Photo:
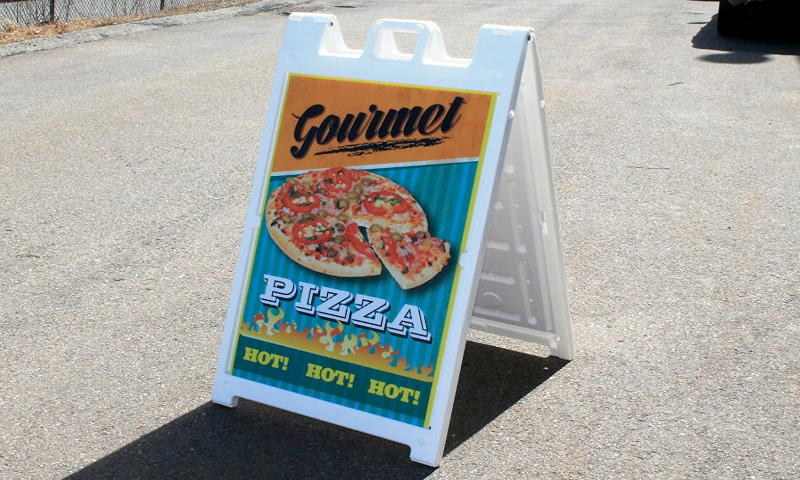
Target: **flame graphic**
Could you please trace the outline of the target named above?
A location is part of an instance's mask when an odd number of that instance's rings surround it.
[[[242,319],[239,330],[241,334],[304,351],[310,352],[330,358],[340,358],[346,356],[347,362],[427,382],[433,382],[433,365],[412,365],[400,352],[389,345],[380,343],[380,335],[373,331],[344,334],[344,325],[340,322],[326,322],[310,328],[298,326],[291,318],[284,320],[285,312],[279,308],[271,308],[264,314],[260,311],[250,319]]]

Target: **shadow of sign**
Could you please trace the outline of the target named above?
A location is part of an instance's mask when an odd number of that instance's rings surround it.
[[[69,479],[227,479],[343,479],[347,478],[424,479],[435,470],[409,461],[408,447],[364,434],[252,402],[242,400],[236,409],[228,409],[209,402],[71,475]],[[556,357],[539,357],[472,342],[467,342],[445,453],[453,450],[563,367],[567,362]]]
[[[701,60],[716,63],[743,64],[752,64],[770,61],[770,55],[785,55],[800,56],[800,36],[797,31],[780,28],[768,29],[764,27],[755,26],[743,37],[722,37],[717,30],[717,21],[718,15],[714,15],[711,22],[704,24],[692,40],[693,48],[716,51],[721,53],[709,53],[698,58]]]

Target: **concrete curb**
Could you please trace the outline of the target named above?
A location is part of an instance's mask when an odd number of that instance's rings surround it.
[[[50,36],[3,45],[0,45],[0,59],[12,56],[39,51],[56,49],[86,43],[98,41],[108,38],[120,37],[162,28],[250,15],[279,10],[297,4],[306,3],[310,0],[265,0],[243,6],[224,8],[215,10],[149,19]]]

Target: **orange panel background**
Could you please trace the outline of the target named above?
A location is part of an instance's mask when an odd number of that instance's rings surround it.
[[[456,91],[372,83],[295,75],[290,75],[273,161],[273,172],[299,171],[338,166],[358,166],[440,160],[469,157],[476,157],[480,155],[490,111],[493,105],[494,94]],[[441,104],[447,110],[457,95],[465,99],[458,112],[461,118],[450,131],[444,134],[439,131],[430,136],[423,135],[416,131],[407,138],[401,134],[396,140],[412,140],[445,136],[441,143],[431,146],[379,151],[361,155],[348,156],[349,152],[320,155],[316,153],[344,146],[368,142],[363,135],[351,143],[346,138],[342,144],[335,138],[325,146],[314,142],[305,157],[296,160],[289,149],[302,143],[293,138],[298,118],[312,105],[319,104],[326,110],[319,116],[308,120],[303,130],[303,134],[307,133],[310,127],[317,126],[329,115],[335,115],[342,119],[349,113],[355,115],[361,112],[369,114],[369,106],[374,104],[382,111],[419,106],[424,109],[435,104]],[[392,136],[382,139],[375,137],[371,141],[392,141]]]

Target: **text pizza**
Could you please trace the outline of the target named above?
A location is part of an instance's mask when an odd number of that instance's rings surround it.
[[[391,310],[391,305],[387,300],[369,296],[303,282],[296,285],[291,280],[278,276],[264,275],[265,291],[260,297],[261,304],[270,307],[279,308],[282,301],[294,301],[294,308],[298,313],[330,321],[334,321],[380,332],[387,332],[393,335],[404,338],[408,337],[421,342],[430,343],[432,338],[428,330],[426,318],[423,311],[417,306],[406,304],[402,307],[390,322],[385,314]]]

